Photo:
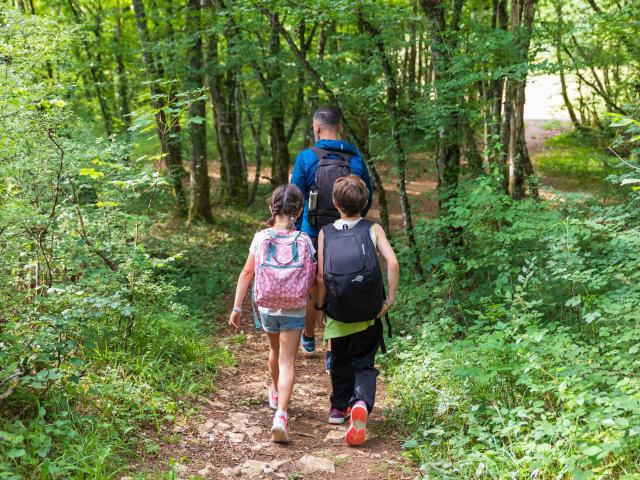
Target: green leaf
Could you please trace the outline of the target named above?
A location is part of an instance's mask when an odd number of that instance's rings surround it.
[[[406,441],[405,441],[403,445],[403,448],[406,449],[411,449],[416,447],[417,445],[417,441],[414,439],[410,439]]]
[[[200,125],[205,123],[206,119],[204,117],[200,116],[192,116],[194,117],[189,117],[186,123],[189,124],[193,123],[198,124]]]
[[[640,184],[640,179],[638,178],[629,178],[621,181],[621,185],[638,184]]]
[[[11,449],[7,454],[9,458],[13,459],[22,457],[26,456],[27,452],[23,449]]]
[[[602,450],[599,446],[594,445],[594,446],[589,447],[582,452],[584,456],[585,455],[591,457],[598,455]]]
[[[92,179],[97,179],[104,176],[104,173],[96,170],[92,168],[81,168],[79,172],[79,175],[84,176],[88,176]]]

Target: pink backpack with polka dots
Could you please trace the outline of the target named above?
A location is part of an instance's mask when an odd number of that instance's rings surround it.
[[[278,231],[269,228],[267,237],[258,246],[255,259],[254,300],[256,305],[268,308],[294,309],[305,307],[308,296],[308,292],[314,282],[316,273],[316,263],[311,250],[311,240],[307,235],[299,231],[293,233]]]

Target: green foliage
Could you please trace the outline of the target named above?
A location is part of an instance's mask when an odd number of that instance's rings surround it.
[[[111,478],[141,444],[140,428],[157,428],[192,409],[191,398],[211,390],[217,369],[234,361],[229,349],[209,337],[218,308],[195,307],[186,291],[192,277],[209,288],[197,299],[200,304],[215,302],[230,288],[229,270],[236,267],[241,242],[229,243],[231,237],[244,235],[251,218],[220,224],[215,236],[204,230],[180,235],[180,244],[161,239],[170,228],[162,208],[168,195],[166,182],[147,157],[134,158],[128,137],[95,138],[73,103],[67,102],[75,87],[69,79],[75,66],[69,63],[70,52],[80,41],[71,28],[62,28],[58,22],[42,17],[20,15],[0,4],[0,242],[0,478]],[[219,254],[217,270],[206,263]],[[182,248],[184,244],[195,244],[199,234],[199,249]],[[198,275],[183,268],[192,264]]]
[[[398,315],[404,329],[413,333],[394,345],[394,353],[387,362],[391,372],[391,393],[411,438],[405,445],[408,454],[421,464],[422,471],[431,478],[612,478],[639,472],[640,390],[637,353],[640,330],[637,313],[640,297],[637,279],[640,271],[638,197],[631,197],[628,204],[606,207],[565,202],[555,209],[536,201],[513,202],[497,191],[492,179],[482,178],[464,184],[447,217],[419,225],[423,247],[432,253],[428,266],[432,276],[424,286],[405,283]],[[438,235],[444,226],[463,227],[461,242],[448,251],[439,248]]]

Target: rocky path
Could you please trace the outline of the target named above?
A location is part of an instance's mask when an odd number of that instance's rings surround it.
[[[263,334],[255,331],[246,335],[246,341],[238,347],[236,367],[225,369],[217,380],[220,389],[209,398],[200,397],[201,408],[199,414],[188,419],[185,424],[177,423],[162,441],[162,461],[165,469],[169,459],[174,459],[173,470],[177,479],[203,478],[208,479],[237,478],[275,479],[310,479],[329,478],[334,480],[351,479],[407,479],[417,477],[411,463],[401,456],[401,440],[394,433],[393,428],[384,418],[384,383],[380,381],[379,402],[370,418],[367,440],[362,448],[351,448],[345,445],[343,438],[347,426],[332,426],[327,423],[330,381],[324,370],[323,350],[317,357],[307,358],[298,353],[297,380],[289,413],[292,441],[287,445],[277,445],[271,442],[270,430],[273,414],[267,403],[268,374],[266,364],[268,353],[267,341]],[[249,326],[249,320],[243,319],[244,327]]]

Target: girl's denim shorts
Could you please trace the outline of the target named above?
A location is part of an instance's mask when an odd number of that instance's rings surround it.
[[[298,317],[278,315],[272,315],[259,312],[261,326],[266,333],[278,333],[282,331],[295,330],[300,330],[304,328],[305,322],[305,317]]]

